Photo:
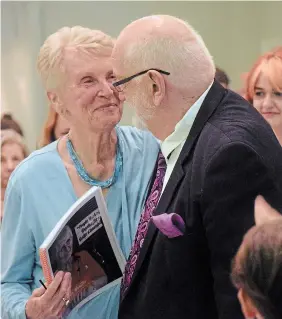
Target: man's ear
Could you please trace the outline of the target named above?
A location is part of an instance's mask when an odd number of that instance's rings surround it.
[[[276,210],[269,205],[262,196],[258,195],[255,201],[255,219],[256,225],[260,225],[271,221],[277,219],[282,218],[281,214]]]
[[[152,70],[148,71],[148,76],[150,77],[151,81],[152,89],[152,93],[153,97],[154,105],[159,106],[164,98],[165,96],[166,85],[165,82],[164,77],[157,71]]]
[[[245,292],[241,287],[238,292],[238,296],[237,294],[241,307],[242,311],[246,319],[253,319],[256,317],[257,311],[248,295]]]

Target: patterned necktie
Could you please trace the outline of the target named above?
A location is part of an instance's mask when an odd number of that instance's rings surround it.
[[[157,168],[156,177],[150,193],[147,199],[143,210],[141,216],[134,242],[130,254],[129,258],[126,265],[124,274],[121,286],[121,297],[123,297],[130,284],[135,268],[137,260],[145,238],[148,228],[151,217],[158,203],[160,196],[162,192],[163,183],[166,170],[166,162],[164,157],[160,151],[158,158],[158,164]]]

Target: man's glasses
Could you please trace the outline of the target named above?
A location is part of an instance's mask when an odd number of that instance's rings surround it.
[[[170,72],[164,71],[159,69],[155,69],[151,68],[144,71],[142,71],[138,73],[128,77],[121,80],[113,83],[114,88],[115,87],[118,92],[122,92],[124,88],[124,84],[128,83],[130,81],[136,77],[137,77],[146,73],[149,71],[156,71],[162,74],[169,75],[170,75]]]

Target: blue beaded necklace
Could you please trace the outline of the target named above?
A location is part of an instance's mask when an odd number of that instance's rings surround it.
[[[122,154],[120,150],[120,146],[118,141],[117,145],[116,154],[115,169],[113,174],[108,180],[104,181],[100,181],[95,179],[88,174],[74,149],[73,145],[68,135],[67,137],[67,141],[66,143],[68,152],[73,162],[77,172],[81,179],[86,183],[92,186],[96,186],[100,187],[104,189],[109,187],[115,183],[121,171],[122,165]]]

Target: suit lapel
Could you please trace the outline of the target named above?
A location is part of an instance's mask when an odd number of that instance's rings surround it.
[[[166,186],[156,209],[153,215],[158,215],[166,212],[178,188],[178,187],[184,176],[184,171],[183,166],[186,160],[188,160],[190,154],[193,147],[196,142],[199,135],[205,125],[225,95],[226,91],[218,82],[214,81],[214,82],[197,115],[190,132],[168,182]],[[131,286],[135,279],[140,269],[145,258],[153,238],[157,231],[157,229],[151,221],[141,250],[138,259],[132,279],[130,286]],[[131,287],[129,287],[125,295],[127,294]]]

